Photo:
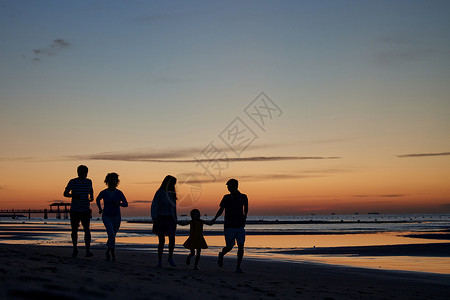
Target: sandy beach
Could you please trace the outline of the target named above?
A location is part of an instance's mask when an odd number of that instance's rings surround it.
[[[177,267],[156,268],[156,254],[139,251],[125,251],[117,250],[118,260],[114,262],[105,262],[103,249],[94,249],[94,257],[86,258],[81,255],[77,258],[71,258],[71,248],[67,247],[1,244],[0,249],[0,298],[5,299],[185,299],[209,299],[213,298],[230,299],[360,299],[447,299],[450,292],[450,275],[442,275],[427,273],[390,271],[358,268],[343,267],[321,264],[279,262],[259,259],[244,259],[244,274],[234,273],[235,261],[235,254],[225,257],[224,268],[217,268],[216,257],[206,256],[201,258],[199,271],[194,271],[191,266],[185,266],[185,256],[176,256]]]

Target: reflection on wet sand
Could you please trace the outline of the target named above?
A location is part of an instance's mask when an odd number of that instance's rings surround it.
[[[450,274],[450,259],[449,254],[435,252],[434,258],[420,247],[412,245],[429,245],[431,251],[441,243],[448,247],[448,236],[447,232],[405,231],[369,232],[348,234],[323,231],[315,235],[309,228],[305,235],[298,231],[289,230],[289,234],[273,230],[265,234],[259,230],[249,228],[245,246],[246,259],[253,257],[294,262],[313,262],[370,268],[429,272]],[[61,222],[46,224],[41,222],[33,223],[16,223],[0,224],[0,243],[54,245],[71,246],[70,231],[69,223]],[[157,237],[151,233],[151,224],[130,224],[124,223],[117,236],[117,247],[151,252],[156,251]],[[201,252],[205,255],[216,256],[218,252],[225,244],[220,224],[204,234],[209,247]],[[99,249],[105,247],[107,236],[102,224],[94,220],[91,225],[93,247]],[[177,230],[175,253],[188,255],[187,250],[180,245],[187,239],[188,231]],[[406,245],[409,252],[398,252],[402,247],[396,246],[389,249],[389,245]],[[375,250],[370,246],[384,246]]]

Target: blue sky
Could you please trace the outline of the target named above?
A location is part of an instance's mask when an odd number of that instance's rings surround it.
[[[336,156],[342,159],[319,168],[371,170],[381,168],[388,172],[393,163],[399,162],[397,155],[412,153],[447,153],[450,149],[449,128],[450,26],[448,1],[108,1],[0,1],[0,52],[1,150],[0,155],[4,170],[18,168],[15,164],[25,158],[41,162],[59,163],[64,159],[108,152],[133,153],[166,151],[191,156],[208,145],[263,90],[283,109],[284,114],[265,132],[258,132],[258,142],[246,151],[246,156]],[[288,167],[287,173],[300,173],[307,168],[302,161],[284,165],[244,165],[235,163],[235,174],[245,177],[250,170],[281,171]],[[5,173],[0,175],[0,186],[10,187],[9,197],[15,193],[19,179]],[[431,170],[449,163],[447,155],[440,155],[427,163],[433,179],[443,177]],[[399,178],[405,177],[420,159],[401,160]],[[165,166],[151,165],[147,181],[158,181],[157,177],[166,172]],[[438,197],[442,203],[450,199],[447,188]],[[193,166],[170,166],[176,171],[189,171]],[[105,161],[113,168],[122,167],[122,163]],[[104,173],[105,165],[100,165],[97,177]],[[68,159],[67,168],[80,162]]]

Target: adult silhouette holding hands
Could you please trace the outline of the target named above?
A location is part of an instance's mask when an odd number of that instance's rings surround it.
[[[153,222],[153,233],[157,235],[159,240],[158,249],[158,261],[157,266],[162,268],[162,258],[165,241],[165,237],[167,234],[169,242],[168,245],[169,250],[168,259],[168,263],[175,268],[176,265],[173,259],[173,255],[175,244],[175,234],[177,223],[177,219],[176,202],[177,198],[175,189],[175,185],[178,179],[170,175],[167,175],[162,182],[161,186],[155,193],[151,206],[151,215]]]
[[[218,263],[219,267],[223,267],[223,259],[224,255],[231,251],[236,242],[238,246],[237,257],[237,262],[236,273],[243,273],[241,266],[244,253],[245,233],[245,224],[248,212],[248,199],[246,195],[241,193],[238,189],[238,181],[235,179],[230,179],[226,184],[230,193],[225,195],[220,203],[220,207],[215,216],[211,221],[213,224],[219,216],[225,211],[224,226],[224,233],[226,245],[218,255]]]
[[[84,165],[80,165],[77,169],[78,177],[70,180],[67,185],[63,194],[66,197],[71,198],[70,218],[72,231],[71,235],[73,247],[73,251],[72,256],[74,259],[78,254],[77,244],[79,223],[81,222],[85,233],[84,237],[86,249],[86,257],[90,257],[94,255],[90,250],[91,235],[90,230],[90,221],[91,215],[90,202],[92,202],[94,198],[93,194],[92,181],[87,178],[88,168]]]
[[[128,203],[122,191],[116,188],[120,182],[118,173],[108,173],[104,181],[108,188],[100,192],[96,199],[96,201],[99,211],[102,216],[102,220],[106,229],[108,237],[107,243],[106,260],[110,262],[111,258],[114,262],[116,260],[115,251],[115,238],[121,223],[121,214],[120,207],[128,207]],[[101,205],[101,200],[103,200],[103,209]]]

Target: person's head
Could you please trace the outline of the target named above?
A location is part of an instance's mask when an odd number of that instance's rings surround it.
[[[120,181],[119,179],[119,175],[116,173],[108,173],[106,176],[104,181],[108,188],[116,188],[118,185]]]
[[[88,171],[88,167],[84,165],[79,165],[77,169],[77,173],[79,178],[83,179],[87,178]]]
[[[228,189],[231,192],[229,193],[233,193],[237,191],[238,191],[238,181],[235,179],[229,179],[226,184]]]
[[[177,181],[177,180],[174,176],[168,175],[167,175],[162,182],[160,189],[162,189],[166,191],[175,192],[175,185]]]
[[[199,220],[201,216],[200,211],[197,209],[192,209],[190,213],[192,221],[193,220]]]

